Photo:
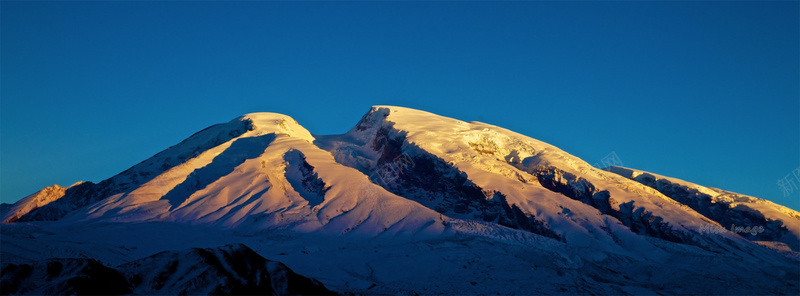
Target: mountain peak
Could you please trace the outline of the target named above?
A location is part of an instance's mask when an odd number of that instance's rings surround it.
[[[2,213],[2,222],[7,223],[13,222],[31,211],[44,206],[64,196],[67,189],[72,187],[81,183],[79,182],[69,187],[63,187],[57,184],[46,187],[22,199],[9,208],[7,212]]]
[[[409,119],[417,117],[432,117],[443,118],[442,116],[429,112],[421,110],[406,107],[383,105],[376,105],[371,107],[370,114],[374,113],[382,115],[385,117],[389,117],[390,116],[394,119]]]
[[[258,132],[258,134],[270,133],[283,134],[304,139],[310,142],[314,142],[314,138],[311,133],[299,124],[296,120],[289,116],[277,113],[263,112],[245,114],[235,120],[249,122],[254,130]]]

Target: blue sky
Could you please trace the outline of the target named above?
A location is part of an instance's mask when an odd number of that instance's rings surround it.
[[[710,2],[298,2],[4,2],[0,6],[0,202],[12,202],[51,184],[69,185],[80,180],[99,181],[120,172],[208,126],[251,112],[280,112],[293,117],[315,134],[344,134],[373,104],[402,105],[468,121],[476,120],[498,125],[550,143],[593,164],[615,151],[623,165],[768,199],[800,210],[800,188],[785,196],[776,182],[800,166],[800,80],[798,2]]]

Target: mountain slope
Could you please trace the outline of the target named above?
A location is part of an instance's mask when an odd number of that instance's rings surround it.
[[[75,210],[94,203],[116,194],[124,194],[147,182],[151,181],[157,176],[184,163],[188,159],[221,143],[225,142],[254,128],[251,121],[245,118],[238,118],[228,123],[214,125],[196,133],[180,143],[165,150],[117,175],[96,184],[91,182],[84,182],[72,187],[65,192],[64,196],[19,218],[22,221],[51,220],[58,220]]]
[[[655,189],[667,196],[694,209],[706,217],[719,223],[723,228],[706,230],[709,232],[732,231],[748,239],[756,241],[773,241],[786,244],[795,251],[800,251],[800,213],[791,209],[766,200],[714,188],[707,187],[677,179],[633,169],[612,166],[606,170],[620,175]]]

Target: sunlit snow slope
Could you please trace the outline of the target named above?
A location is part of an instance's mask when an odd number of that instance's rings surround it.
[[[10,206],[9,208],[3,211],[1,221],[7,223],[15,221],[26,214],[38,208],[46,205],[64,196],[65,193],[68,188],[62,187],[56,184],[56,185],[46,187],[39,191],[24,198]],[[81,184],[78,183],[71,186],[71,187]]]
[[[331,154],[313,145],[314,137],[294,120],[288,116],[271,113],[257,113],[244,116],[229,123],[228,127],[248,126],[244,132],[237,130],[216,132],[232,137],[216,137],[213,145],[201,142],[173,147],[165,151],[182,156],[184,162],[170,167],[156,164],[168,162],[171,157],[158,155],[143,163],[146,169],[135,172],[132,176],[143,175],[153,176],[134,188],[111,195],[96,203],[76,211],[62,220],[70,221],[98,220],[120,222],[167,221],[218,225],[223,227],[258,228],[290,228],[301,231],[334,234],[354,234],[371,236],[404,232],[425,233],[440,233],[444,227],[443,219],[439,214],[412,201],[395,195],[368,181],[367,176],[358,171],[335,162]]]
[[[375,105],[350,131],[341,135],[313,135],[289,116],[272,113],[255,113],[209,127],[121,173],[99,183],[85,182],[66,188],[50,187],[3,209],[2,258],[21,263],[53,257],[94,258],[116,266],[157,252],[189,247],[215,247],[221,244],[245,243],[268,259],[278,258],[298,273],[318,279],[337,292],[367,293],[473,293],[477,294],[564,293],[583,294],[591,290],[606,294],[717,294],[716,285],[728,285],[725,291],[744,293],[783,293],[798,289],[798,212],[769,202],[639,171],[621,168],[598,169],[554,146],[496,126],[478,122],[466,122],[408,108]],[[731,225],[766,229],[756,234],[727,230]],[[446,281],[471,282],[469,290]],[[507,280],[526,283],[515,285],[496,284]],[[739,270],[736,274],[719,275],[727,270]],[[546,283],[537,283],[534,278],[547,278]]]
[[[723,231],[708,233],[707,229],[724,228],[730,221],[711,214],[705,205],[693,204],[665,190],[664,178],[648,183],[638,179],[595,168],[584,161],[548,144],[502,128],[478,122],[465,122],[403,107],[377,106],[371,109],[350,132],[337,136],[313,136],[291,117],[272,113],[248,114],[225,124],[212,126],[118,175],[97,184],[85,182],[66,189],[53,187],[22,200],[4,214],[5,222],[41,220],[79,221],[96,220],[121,222],[169,221],[246,228],[290,228],[302,231],[342,234],[354,231],[369,236],[390,233],[441,233],[450,227],[449,219],[486,222],[528,231],[575,245],[588,247],[600,243],[619,250],[649,253],[651,248],[645,237],[653,237],[679,243],[708,247],[722,247],[742,243],[741,235]],[[798,212],[770,203],[727,203],[734,213],[766,213],[773,225],[757,240],[780,241],[797,249]],[[714,190],[694,185],[707,196]],[[742,210],[750,204],[754,211]]]
[[[394,193],[411,199],[452,217],[481,220],[527,230],[574,244],[589,246],[602,242],[612,245],[622,245],[625,249],[649,248],[641,236],[657,237],[670,241],[702,246],[726,244],[731,240],[742,240],[736,235],[725,231],[709,235],[703,230],[721,227],[717,222],[647,186],[610,172],[595,168],[584,161],[546,143],[494,126],[478,122],[469,123],[407,108],[376,106],[350,132],[341,136],[319,137],[318,144],[332,152],[339,162],[346,164],[370,175],[375,183],[380,184]]]

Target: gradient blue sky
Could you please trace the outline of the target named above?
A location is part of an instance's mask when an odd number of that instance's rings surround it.
[[[290,115],[315,134],[340,134],[350,129],[373,104],[406,106],[468,121],[476,120],[498,125],[550,143],[595,164],[613,150],[627,166],[772,200],[800,210],[800,189],[785,197],[776,182],[800,166],[800,80],[798,2],[691,2],[345,2],[57,2],[1,2],[0,11],[0,202],[13,202],[50,184],[68,185],[79,180],[99,181],[122,171],[206,127],[250,112],[276,112]]]

